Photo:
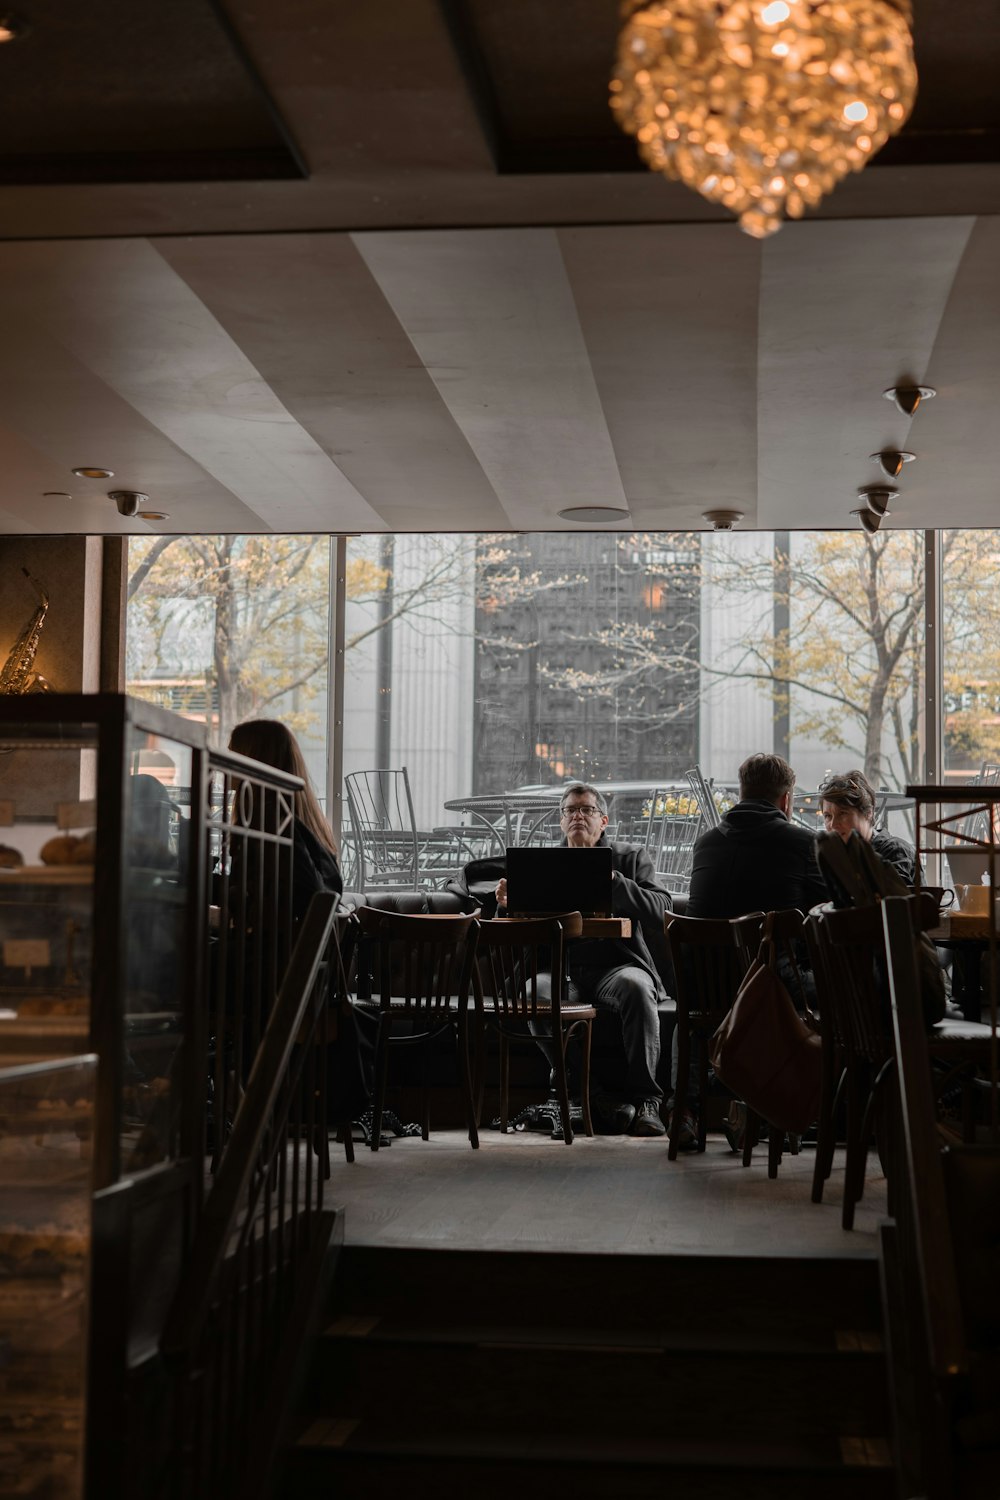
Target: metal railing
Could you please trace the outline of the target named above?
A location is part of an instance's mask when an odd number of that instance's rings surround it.
[[[159,1347],[175,1380],[173,1494],[186,1500],[258,1494],[265,1480],[278,1434],[276,1425],[331,1239],[335,1215],[323,1209],[323,1186],[328,1167],[326,1040],[331,983],[343,994],[336,895],[325,892],[314,895],[249,1072],[232,1127],[164,1328]]]

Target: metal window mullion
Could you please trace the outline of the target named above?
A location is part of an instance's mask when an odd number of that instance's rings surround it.
[[[338,848],[342,842],[343,808],[343,766],[346,629],[346,586],[347,536],[341,535],[331,538],[328,639],[327,746],[326,809]]]

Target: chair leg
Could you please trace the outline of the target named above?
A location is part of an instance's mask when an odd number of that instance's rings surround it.
[[[825,1183],[830,1176],[836,1147],[836,1122],[838,1106],[845,1089],[846,1071],[836,1053],[836,1049],[831,1049],[831,1058],[829,1078],[824,1074],[821,1108],[819,1117],[811,1200],[816,1203],[822,1202]]]
[[[842,1228],[853,1229],[855,1204],[859,1195],[856,1186],[859,1174],[863,1184],[867,1154],[867,1142],[861,1130],[862,1113],[858,1059],[848,1059],[846,1086],[847,1114],[847,1143],[842,1206]]]
[[[500,1123],[501,1133],[506,1134],[508,1130],[509,1100],[509,1078],[510,1056],[509,1040],[505,1033],[501,1033],[500,1038]]]
[[[428,1056],[431,1038],[429,1035],[420,1045],[421,1081],[421,1137],[426,1143],[429,1139],[430,1113]]]
[[[668,1139],[668,1160],[676,1160],[678,1152],[680,1117],[683,1106],[682,1101],[682,1091],[686,1091],[690,1052],[690,1033],[686,1021],[683,1022],[678,1014],[677,1023],[678,1052],[676,1081],[674,1088],[674,1102]]]
[[[355,1156],[351,1121],[344,1121],[337,1127],[337,1141],[344,1146],[346,1162],[351,1163],[355,1162]]]
[[[573,1141],[566,1068],[566,1036],[561,1027],[558,1037],[553,1031],[553,1054],[556,1076],[556,1084],[562,1122],[564,1143],[571,1145]]]
[[[458,1023],[458,1044],[460,1071],[461,1075],[460,1081],[467,1115],[469,1139],[473,1149],[479,1149],[478,1125],[473,1092],[468,1039],[468,1011],[459,1014]]]
[[[586,1020],[584,1024],[581,1077],[581,1105],[585,1131],[587,1137],[593,1137],[594,1131],[591,1116],[589,1096],[592,1034],[592,1020]]]
[[[379,1148],[388,1068],[389,1023],[383,1014],[380,1020],[376,1049],[376,1077],[372,1127],[371,1150],[376,1152]]]
[[[745,1168],[750,1166],[752,1161],[752,1153],[760,1138],[760,1125],[759,1116],[749,1106],[744,1103],[746,1114],[744,1128],[744,1141],[742,1159],[742,1166]]]
[[[778,1175],[778,1170],[782,1157],[784,1133],[775,1126],[770,1123],[768,1138],[768,1179],[776,1179]]]
[[[705,1153],[707,1141],[708,1060],[708,1037],[702,1037],[700,1051],[699,1098],[698,1107],[698,1140],[697,1149],[699,1153]]]

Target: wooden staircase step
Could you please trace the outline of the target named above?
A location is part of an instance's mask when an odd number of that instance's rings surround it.
[[[583,1314],[588,1325],[620,1330],[692,1328],[707,1333],[793,1329],[797,1338],[835,1329],[878,1330],[881,1319],[876,1258],[786,1258],[668,1255],[611,1256],[537,1252],[501,1252],[349,1247],[342,1252],[337,1307],[341,1315],[380,1316],[404,1323],[432,1317],[436,1323],[488,1320],[516,1327],[559,1324],[576,1328]]]
[[[552,1495],[571,1494],[581,1500],[607,1500],[608,1495],[626,1495],[631,1500],[663,1500],[664,1493],[685,1491],[698,1500],[801,1500],[803,1493],[816,1500],[893,1500],[894,1477],[885,1445],[866,1440],[811,1442],[793,1438],[783,1442],[666,1441],[653,1434],[640,1441],[595,1437],[559,1441],[544,1432],[544,1413],[540,1415],[537,1434],[522,1442],[484,1439],[476,1433],[429,1430],[411,1441],[379,1436],[363,1422],[349,1429],[342,1421],[324,1442],[321,1433],[307,1434],[293,1447],[277,1500],[307,1500],[321,1493],[363,1494],[375,1500],[406,1494],[407,1500],[440,1500],[441,1493],[475,1493],[478,1500],[508,1500],[514,1485],[521,1500],[551,1500]]]
[[[438,1419],[443,1398],[457,1430],[486,1420],[498,1429],[520,1434],[532,1424],[534,1406],[543,1402],[547,1432],[586,1433],[596,1422],[616,1432],[641,1435],[652,1409],[662,1436],[709,1438],[718,1431],[719,1413],[724,1411],[726,1438],[749,1437],[764,1427],[835,1436],[845,1431],[878,1437],[888,1422],[884,1360],[879,1355],[862,1351],[789,1353],[750,1349],[717,1351],[613,1346],[448,1340],[443,1342],[352,1337],[323,1339],[312,1384],[315,1409],[358,1416],[375,1415],[386,1390],[406,1391],[406,1399],[391,1405],[391,1420],[399,1431],[416,1432],[423,1421]]]

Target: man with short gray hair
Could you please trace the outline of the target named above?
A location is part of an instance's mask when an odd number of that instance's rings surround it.
[[[560,803],[560,824],[565,845],[574,848],[611,847],[613,868],[612,915],[632,919],[632,937],[578,941],[569,945],[568,966],[575,999],[595,1005],[599,1013],[615,1017],[620,1026],[626,1061],[625,1085],[620,1098],[595,1087],[591,1101],[596,1124],[604,1133],[660,1136],[666,1132],[659,1113],[663,1093],[655,1078],[660,1055],[659,1001],[667,995],[654,953],[667,965],[663,931],[663,915],[672,908],[671,894],[658,882],[652,860],[644,848],[606,840],[608,817],[605,799],[594,786],[578,782],[564,789]],[[506,906],[506,880],[499,881],[496,890],[498,906]]]

